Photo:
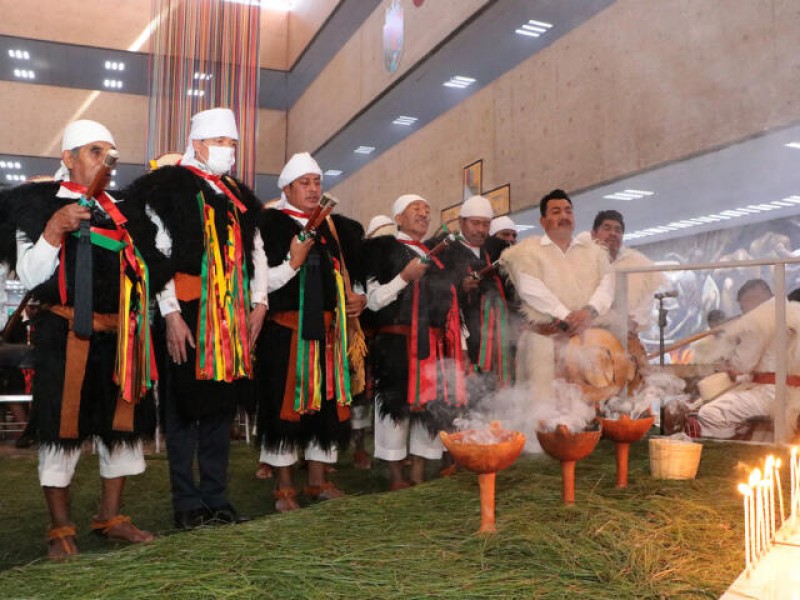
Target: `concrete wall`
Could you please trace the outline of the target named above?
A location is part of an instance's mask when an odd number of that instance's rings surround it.
[[[150,22],[151,0],[0,0],[0,34],[57,42],[125,50],[135,41]]]
[[[9,120],[14,126],[0,128],[0,147],[6,153],[36,156],[55,157],[60,155],[61,136],[64,128],[69,122],[79,118],[87,118],[99,121],[106,125],[114,136],[123,163],[143,163],[145,158],[148,102],[147,97],[107,92],[92,92],[84,90],[0,81],[0,97],[4,98],[4,113],[12,116]]]
[[[618,0],[612,6],[384,154],[332,190],[354,209],[348,212],[365,223],[375,213],[386,212],[398,195],[412,191],[426,196],[438,209],[458,201],[463,167],[478,158],[484,158],[484,189],[511,182],[513,211],[531,205],[553,187],[578,190],[717,147],[800,120],[800,53],[796,52],[800,31],[800,4],[795,0],[742,0],[723,2],[716,0]],[[290,119],[290,148],[293,124]]]
[[[295,3],[295,8],[288,14],[287,39],[287,52],[285,69],[291,68],[319,29],[342,0],[302,0]]]
[[[78,118],[90,118],[104,123],[113,133],[124,163],[145,163],[146,144],[148,105],[147,97],[130,95],[0,81],[0,97],[5,98],[4,111],[13,117],[8,120],[9,126],[0,127],[0,146],[5,153],[22,155],[55,157],[60,155],[61,135],[66,124]],[[286,119],[284,111],[260,110],[256,169],[260,173],[278,173],[284,164]]]
[[[290,110],[288,119],[287,146],[289,154],[301,151],[313,151],[317,149],[411,66],[433,49],[438,43],[488,1],[486,0],[440,0],[427,2],[418,8],[413,7],[410,2],[404,2],[405,30],[404,52],[396,74],[389,74],[384,68],[382,33],[387,2],[380,5],[336,55]]]

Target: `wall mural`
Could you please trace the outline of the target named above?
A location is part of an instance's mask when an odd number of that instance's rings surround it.
[[[673,240],[635,246],[640,251],[659,264],[677,265],[682,264],[713,263],[737,260],[766,259],[779,259],[800,257],[800,216],[703,233]],[[721,309],[729,318],[740,313],[736,299],[737,291],[745,281],[755,278],[765,279],[774,290],[774,275],[772,266],[721,269],[702,271],[679,271],[666,273],[672,289],[678,292],[677,298],[666,298],[663,303],[668,312],[665,336],[667,343],[706,329],[706,314],[713,309]],[[651,347],[658,346],[657,305],[654,301],[652,325],[648,331],[641,333],[642,341]],[[800,287],[800,265],[786,265],[786,293]]]

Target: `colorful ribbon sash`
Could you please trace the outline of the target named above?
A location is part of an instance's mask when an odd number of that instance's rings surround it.
[[[326,379],[325,383],[326,399],[335,399],[338,407],[342,407],[351,405],[350,367],[347,352],[347,320],[346,316],[344,282],[339,261],[331,256],[334,269],[336,300],[333,331],[326,327],[327,332],[324,353],[320,348],[320,341],[304,339],[303,330],[304,312],[306,308],[306,265],[302,266],[299,271],[299,305],[296,344],[294,404],[293,411],[300,415],[320,411],[322,399],[321,361],[324,355],[326,367]]]
[[[92,227],[90,235],[92,243],[110,251],[120,253],[120,280],[119,317],[117,323],[117,348],[114,381],[119,387],[121,400],[133,405],[138,404],[141,398],[158,378],[150,333],[149,308],[149,276],[147,266],[136,248],[126,227],[127,220],[121,213],[111,197],[104,190],[94,198],[115,224],[115,230]],[[65,245],[62,241],[58,280],[60,298],[63,306],[67,299],[65,268]],[[87,188],[73,182],[62,182],[61,186],[75,193],[86,194]],[[132,421],[127,420],[124,425],[114,423],[125,431],[132,431]]]
[[[250,304],[248,275],[243,249],[242,234],[237,211],[237,204],[229,197],[227,205],[227,242],[224,248],[220,246],[215,224],[215,210],[205,202],[202,191],[196,197],[204,231],[204,250],[201,263],[201,291],[197,333],[196,379],[231,382],[239,378],[250,378],[253,374],[247,325]]]
[[[510,344],[509,313],[502,283],[497,275],[493,275],[492,279],[497,289],[497,294],[490,292],[484,293],[481,298],[480,319],[481,324],[479,354],[477,367],[484,372],[494,371],[501,385],[507,386],[512,384],[512,373],[510,357]],[[487,267],[492,265],[486,257]]]

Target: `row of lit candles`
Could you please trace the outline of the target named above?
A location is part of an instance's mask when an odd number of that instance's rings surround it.
[[[780,475],[781,460],[770,455],[765,459],[763,475],[761,469],[756,469],[751,473],[747,484],[739,484],[739,491],[743,495],[745,527],[745,555],[746,569],[748,573],[758,560],[765,555],[774,542],[778,518],[782,528],[785,523],[784,501]],[[790,523],[794,526],[800,516],[800,458],[797,447],[792,447],[790,458]],[[775,504],[776,495],[778,500],[777,512]]]

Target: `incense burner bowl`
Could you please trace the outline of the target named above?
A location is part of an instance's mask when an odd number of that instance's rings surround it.
[[[443,444],[453,457],[456,463],[468,470],[478,474],[481,504],[481,526],[478,533],[496,533],[495,512],[495,481],[496,473],[511,466],[519,456],[525,444],[525,437],[521,432],[503,430],[498,422],[492,422],[488,430],[469,430],[451,434],[443,431],[439,433]]]

